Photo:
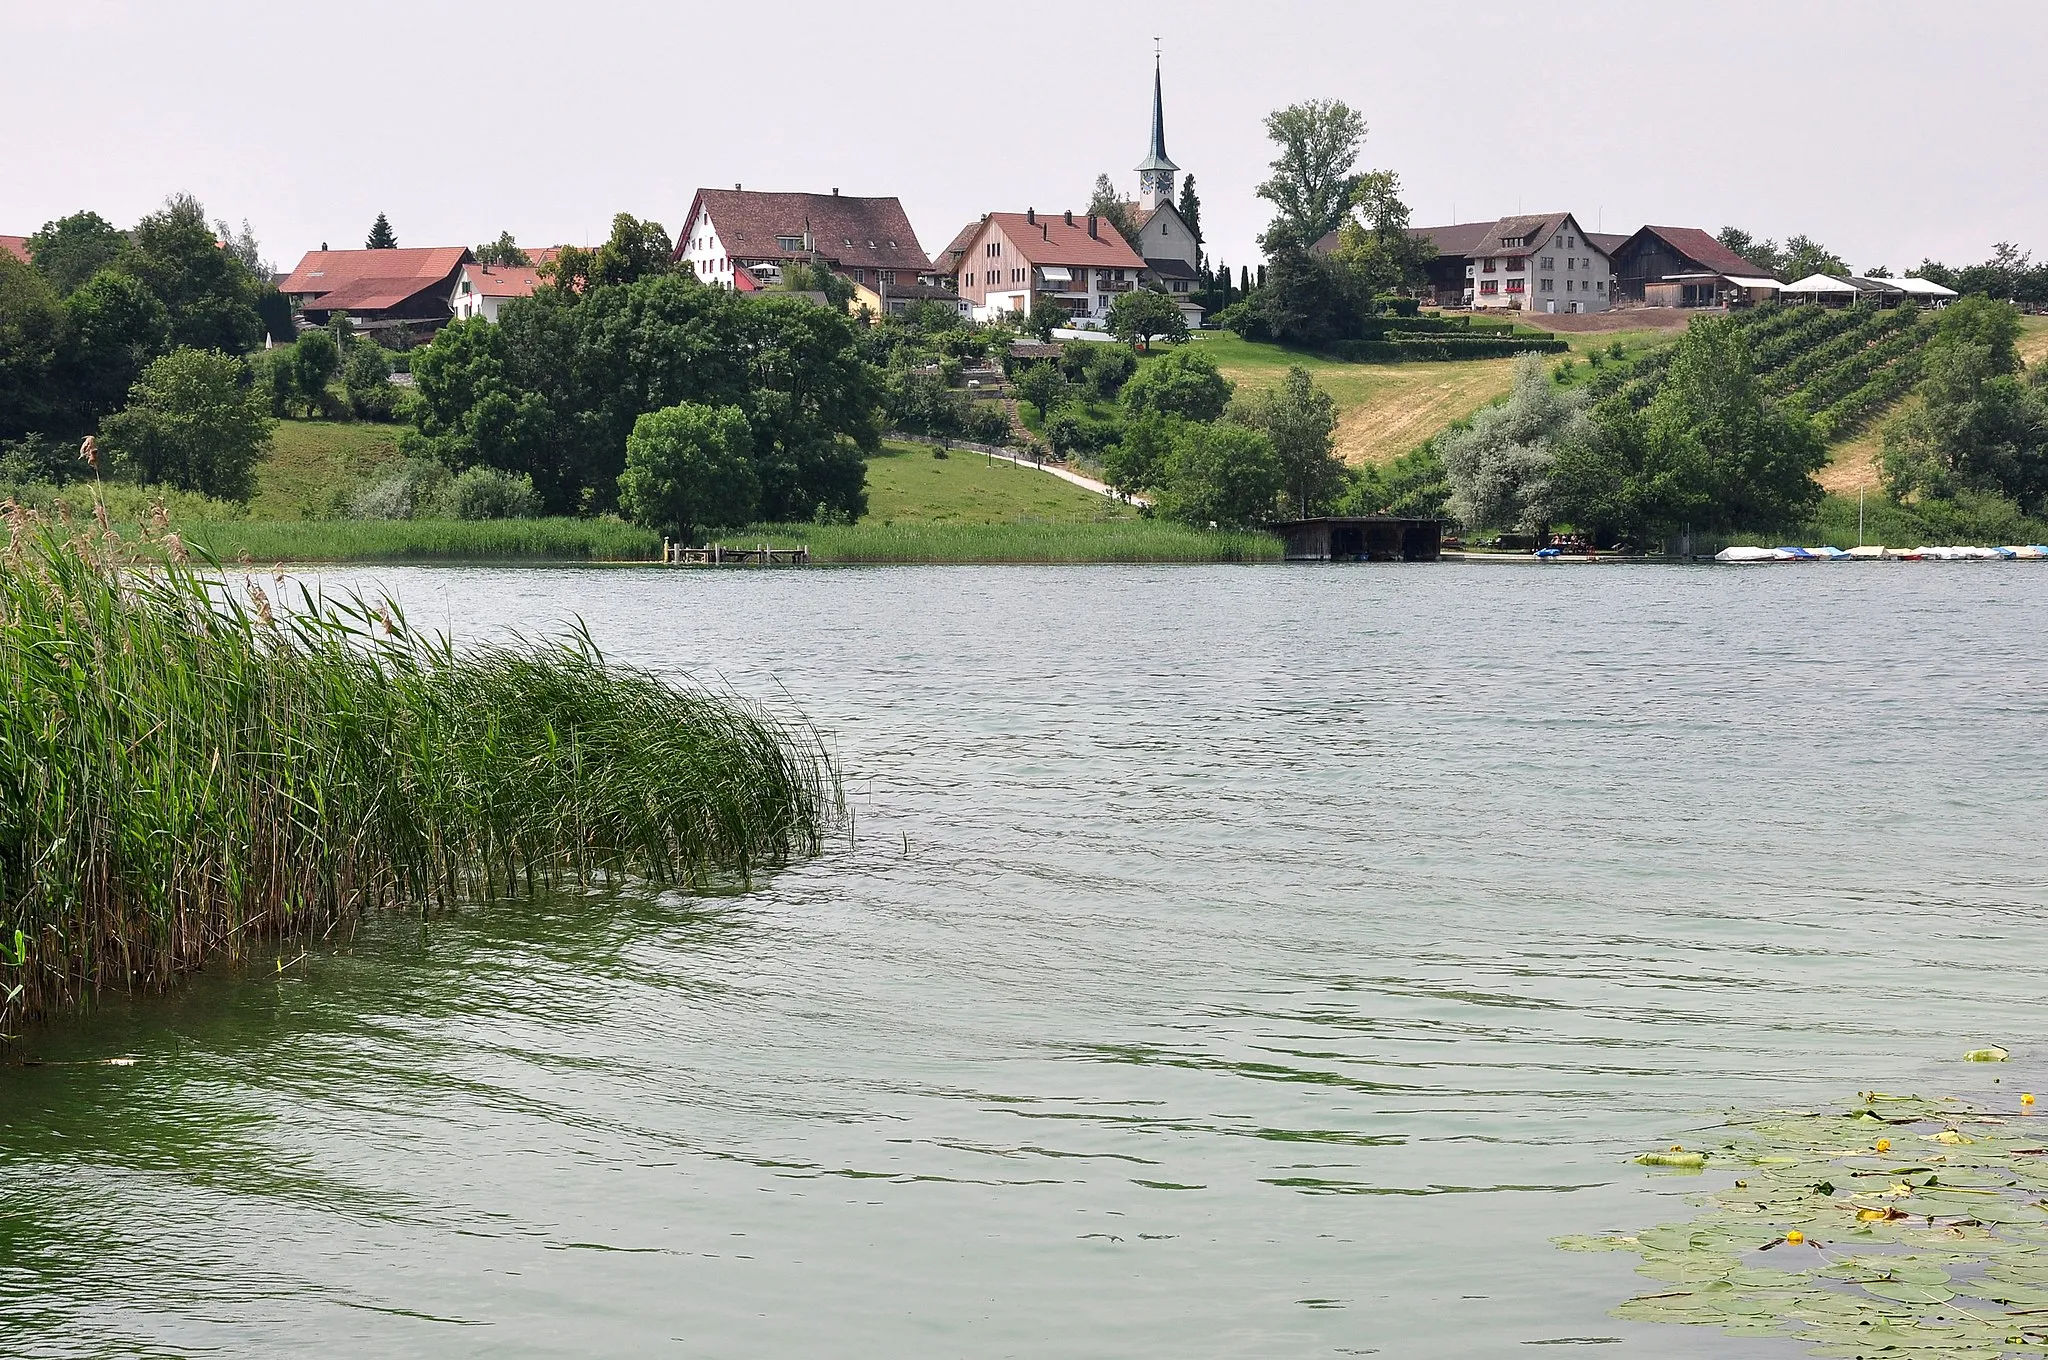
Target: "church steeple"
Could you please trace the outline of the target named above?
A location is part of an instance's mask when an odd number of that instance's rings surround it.
[[[1167,156],[1164,131],[1162,77],[1159,56],[1155,51],[1155,79],[1150,154],[1135,168],[1141,173],[1139,206],[1142,212],[1150,212],[1162,204],[1172,204],[1175,199],[1178,166]]]

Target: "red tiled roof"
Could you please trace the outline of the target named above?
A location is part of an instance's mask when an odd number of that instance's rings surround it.
[[[27,246],[27,238],[22,236],[0,236],[0,249],[12,254],[24,264],[30,263],[30,257]]]
[[[474,262],[469,250],[461,247],[308,251],[292,274],[279,287],[281,292],[307,299],[307,305],[318,310],[376,311],[392,307],[423,291],[438,289],[445,292],[460,265]]]
[[[826,194],[699,189],[678,237],[674,258],[681,260],[700,216],[708,212],[729,258],[740,260],[779,260],[803,258],[803,252],[782,249],[776,238],[810,235],[816,254],[839,267],[929,272],[931,266],[897,197],[868,198]]]
[[[1659,238],[1681,255],[1709,271],[1748,277],[1772,277],[1771,272],[1743,258],[1723,245],[1710,234],[1700,229],[1651,226],[1644,226],[1636,235],[1651,234]]]
[[[556,252],[528,251],[533,264],[528,266],[488,266],[472,262],[462,266],[458,277],[468,281],[474,294],[487,297],[516,298],[529,296],[545,282],[538,273],[537,266],[543,262],[542,255],[551,260]],[[323,297],[322,305],[342,305],[329,303]]]
[[[1097,235],[1090,236],[1086,217],[1076,216],[1070,226],[1063,215],[1037,214],[1035,222],[1020,213],[992,213],[985,226],[998,226],[1032,266],[1075,266],[1143,269],[1146,265],[1110,223],[1098,222]]]

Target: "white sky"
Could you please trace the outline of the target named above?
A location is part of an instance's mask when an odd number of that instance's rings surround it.
[[[1168,150],[1198,181],[1212,257],[1243,265],[1270,213],[1252,193],[1272,156],[1260,124],[1269,109],[1310,97],[1340,97],[1365,113],[1371,130],[1361,166],[1399,171],[1418,224],[1564,209],[1609,232],[1651,223],[1815,235],[1857,267],[1980,260],[2002,238],[2048,254],[2048,153],[2042,139],[2048,4],[2038,0],[1465,0],[1043,1],[973,7],[922,0],[784,0],[757,8],[676,0],[0,0],[0,233],[21,233],[88,206],[124,227],[176,190],[198,194],[212,215],[252,221],[266,255],[287,269],[305,248],[358,246],[378,210],[388,213],[402,245],[473,244],[508,228],[526,245],[601,239],[615,210],[654,217],[675,233],[697,185],[900,195],[927,252],[981,211],[1079,208],[1103,169],[1133,191],[1148,132],[1152,37],[1165,42]]]

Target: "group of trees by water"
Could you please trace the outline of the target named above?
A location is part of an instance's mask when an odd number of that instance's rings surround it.
[[[1437,492],[1442,513],[1468,528],[1536,532],[1567,524],[1609,540],[1654,545],[1688,529],[1710,534],[1793,532],[1812,523],[1824,495],[1813,475],[1827,464],[1827,440],[1877,401],[1914,397],[1884,430],[1880,483],[1894,505],[1913,507],[1940,523],[1980,523],[1984,532],[2048,514],[2048,372],[2026,369],[2018,356],[2019,315],[2007,304],[1967,297],[1941,312],[1772,309],[1745,317],[1699,317],[1673,347],[1633,367],[1612,363],[1586,383],[1571,363],[1553,368],[1533,356],[1520,362],[1511,396],[1436,438],[1382,476],[1372,495],[1385,510],[1423,510]],[[1840,391],[1841,397],[1815,415],[1811,405]]]
[[[30,264],[0,251],[0,481],[60,483],[95,471],[76,452],[82,437],[99,432],[104,455],[99,471],[217,494],[236,495],[262,447],[266,416],[253,396],[242,359],[270,334],[290,333],[290,307],[272,286],[250,229],[209,222],[200,203],[180,195],[124,231],[88,210],[48,223],[29,239]]]

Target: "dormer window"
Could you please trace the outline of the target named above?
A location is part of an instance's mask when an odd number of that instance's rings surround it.
[[[804,242],[802,236],[790,235],[777,235],[776,240],[778,247],[785,251],[798,252],[803,249]]]
[[[1512,249],[1519,248],[1526,246],[1528,238],[1524,236],[1502,238],[1502,248]]]

